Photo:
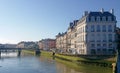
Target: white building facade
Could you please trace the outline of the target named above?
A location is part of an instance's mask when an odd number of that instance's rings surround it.
[[[77,29],[77,44],[76,42],[77,48],[77,52],[78,54],[89,55],[110,55],[115,53],[116,47],[116,35],[115,31],[116,25],[116,16],[115,18],[113,8],[110,12],[106,11],[104,11],[103,9],[99,12],[88,12],[86,11],[83,17],[78,21],[76,29]]]
[[[62,34],[58,34],[56,38],[56,44],[57,48],[61,50],[63,49],[67,51],[67,52],[72,54],[89,55],[111,55],[115,54],[116,50],[116,31],[115,33],[116,25],[116,18],[114,14],[114,10],[112,9],[109,11],[105,11],[102,9],[99,11],[91,12],[85,11],[85,12],[81,19],[80,20],[76,20],[70,23],[70,24],[67,30],[65,35],[65,39],[63,39],[64,35]]]

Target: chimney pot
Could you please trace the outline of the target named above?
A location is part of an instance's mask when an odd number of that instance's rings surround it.
[[[111,9],[110,12],[112,14],[114,14],[114,9]]]
[[[103,7],[100,11],[102,14],[104,11]]]

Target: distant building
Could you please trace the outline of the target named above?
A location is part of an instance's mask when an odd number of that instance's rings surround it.
[[[5,48],[3,44],[0,44],[0,48]]]
[[[16,48],[17,44],[0,44],[0,48]]]
[[[43,49],[43,41],[41,39],[38,43],[39,49]]]
[[[17,44],[16,48],[24,48],[25,47],[25,43],[23,42],[21,42]]]
[[[33,41],[28,42],[22,41],[23,42],[19,42],[16,47],[19,48],[30,48],[28,49],[33,48],[39,48],[37,43],[35,42],[31,42]]]
[[[114,14],[114,10],[112,9],[111,8],[110,12],[106,11],[104,11],[104,9],[99,10],[101,11],[95,12],[91,12],[85,11],[85,12],[81,19],[80,20],[76,20],[70,23],[70,27],[69,25],[66,36],[67,37],[66,41],[67,49],[66,47],[67,51],[67,52],[75,54],[90,55],[111,55],[115,53],[116,49],[116,30],[115,32],[116,26],[116,18]],[[57,45],[57,48],[62,49],[64,48],[62,47],[61,46],[65,43],[61,42],[63,41],[62,38],[64,35],[58,34],[56,38],[56,42],[60,42],[55,44]]]
[[[63,52],[67,52],[67,32],[63,33],[59,33],[56,37],[56,47],[59,51],[65,53]]]
[[[4,47],[7,48],[16,48],[17,44],[4,44]]]
[[[43,39],[39,41],[38,44],[40,49],[45,50],[55,49],[56,47],[56,43],[55,39]]]

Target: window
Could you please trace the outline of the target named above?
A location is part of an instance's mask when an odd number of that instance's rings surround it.
[[[97,20],[96,16],[95,18],[95,22]]]
[[[100,25],[97,25],[97,27],[96,31],[98,32],[102,31],[100,29]]]
[[[111,21],[112,20],[111,16],[108,16],[108,21]]]
[[[108,21],[108,17],[106,17],[106,21]]]
[[[112,48],[112,44],[109,44],[109,48]]]
[[[97,49],[98,52],[102,50],[101,49]]]
[[[102,32],[106,32],[106,25],[102,25]]]
[[[91,21],[91,18],[89,18],[89,21]]]
[[[103,42],[106,42],[107,37],[106,34],[103,34]]]
[[[112,49],[108,49],[109,53],[112,54],[114,53],[114,50]]]
[[[116,25],[114,25],[113,28],[113,32],[116,32]]]
[[[84,49],[81,49],[81,54],[84,54]]]
[[[91,21],[95,21],[95,17],[93,15],[91,18]]]
[[[108,34],[108,41],[111,42],[112,42],[112,34]]]
[[[91,39],[90,40],[91,42],[95,42],[95,35],[93,34],[91,34]]]
[[[100,21],[102,21],[102,17],[100,17]]]
[[[96,54],[96,50],[95,49],[91,49],[91,54],[94,55]]]
[[[114,17],[112,17],[112,21],[115,21],[116,18]]]
[[[83,32],[85,32],[85,27],[83,27]]]
[[[102,18],[102,21],[106,21],[106,17],[104,15]]]
[[[97,34],[96,39],[97,37],[97,42],[101,42],[101,35],[99,34]]]
[[[91,32],[94,32],[95,30],[95,29],[94,25],[91,25]]]
[[[107,45],[105,44],[103,44],[103,47],[107,47]]]
[[[95,44],[91,44],[91,47],[95,47]]]
[[[87,32],[88,28],[86,25],[85,29],[86,27],[85,31]]]
[[[97,47],[100,47],[101,45],[102,44],[97,44]]]
[[[102,49],[103,54],[108,54],[106,52],[108,51],[106,49]]]
[[[98,21],[100,21],[100,17],[98,15],[97,20]]]
[[[112,25],[108,25],[108,32],[112,32]]]

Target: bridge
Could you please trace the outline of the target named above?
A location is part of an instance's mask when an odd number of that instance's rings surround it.
[[[18,52],[18,56],[22,55],[21,54],[21,51],[24,50],[30,50],[34,51],[36,55],[39,54],[40,54],[40,49],[36,48],[0,48],[0,58],[1,56],[1,52],[7,52],[11,51],[9,52],[14,51]]]

